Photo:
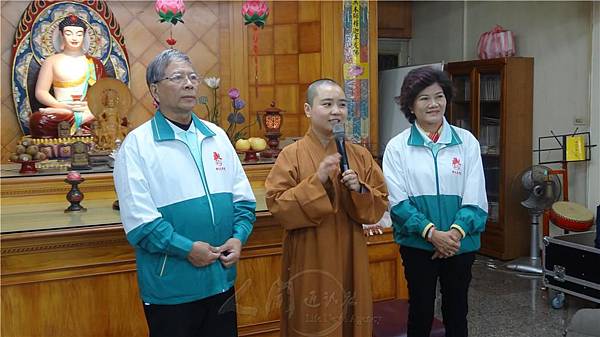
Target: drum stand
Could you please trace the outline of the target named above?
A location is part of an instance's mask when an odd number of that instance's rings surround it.
[[[539,222],[540,216],[544,211],[530,210],[531,220],[531,229],[530,252],[530,256],[519,258],[506,265],[506,268],[519,272],[535,274],[536,275],[542,275],[542,263],[539,250]]]

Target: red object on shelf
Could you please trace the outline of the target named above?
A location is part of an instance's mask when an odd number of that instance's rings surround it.
[[[249,162],[258,161],[258,158],[257,153],[258,152],[249,150],[244,152],[245,153],[244,162]]]
[[[33,161],[29,161],[19,162],[21,163],[21,167],[19,173],[24,174],[31,174],[36,173],[38,172],[36,167],[34,163],[39,162],[35,160],[31,160]]]

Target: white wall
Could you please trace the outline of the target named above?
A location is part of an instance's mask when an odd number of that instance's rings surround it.
[[[496,23],[515,32],[516,38],[517,55],[534,57],[534,110],[533,143],[536,148],[538,136],[549,136],[552,129],[556,134],[572,132],[575,128],[573,121],[575,116],[584,116],[589,124],[579,127],[579,131],[589,131],[590,111],[590,88],[592,28],[592,2],[469,2],[413,2],[413,28],[415,38],[412,42],[413,60],[415,64],[430,62],[430,57],[452,61],[477,59],[476,47],[480,34],[491,29]],[[569,165],[570,200],[586,204],[588,195],[588,163],[574,163]],[[593,159],[598,160],[598,151],[593,152]],[[531,155],[537,164],[537,155]]]
[[[453,2],[439,2],[435,1],[431,2],[413,2],[413,32],[411,42],[412,64],[424,64],[442,61],[455,61],[462,60],[463,54],[463,3],[459,1]]]
[[[590,130],[592,133],[592,144],[596,144],[600,146],[600,58],[600,2],[594,2],[593,7],[592,20],[593,24],[592,41],[592,70],[590,78],[590,90],[591,98],[590,107],[591,112],[590,119]],[[594,210],[600,203],[600,151],[598,146],[593,151],[592,161],[590,163],[588,174],[589,179],[588,188],[588,208]]]

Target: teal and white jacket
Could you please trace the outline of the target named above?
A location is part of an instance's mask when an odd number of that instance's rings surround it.
[[[251,233],[255,219],[255,198],[248,180],[237,155],[224,131],[214,124],[201,120],[192,114],[193,122],[187,131],[177,128],[158,111],[153,118],[128,134],[117,154],[114,171],[114,181],[120,205],[121,217],[128,241],[135,248],[137,265],[138,281],[143,302],[154,304],[176,304],[190,302],[224,292],[234,285],[236,274],[235,265],[227,270],[218,260],[210,265],[198,268],[186,260],[194,241],[202,241],[214,246],[220,246],[232,237],[237,238],[244,244]]]
[[[405,130],[390,140],[385,150],[383,162],[383,171],[389,191],[390,208],[395,240],[398,244],[431,251],[435,250],[433,245],[425,240],[425,235],[432,225],[438,230],[446,231],[453,227],[459,230],[463,236],[458,254],[467,252],[476,251],[480,248],[480,234],[485,228],[488,207],[485,186],[485,181],[479,144],[476,138],[467,130],[452,126],[444,119],[441,136],[437,143],[433,143],[416,124]]]

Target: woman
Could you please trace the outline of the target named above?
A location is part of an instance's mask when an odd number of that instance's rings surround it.
[[[448,104],[452,98],[452,85],[446,74],[430,67],[422,67],[409,72],[402,85],[401,94],[396,101],[412,126],[393,138],[387,146],[384,154],[383,169],[389,191],[390,208],[395,240],[400,246],[410,298],[408,325],[408,337],[429,337],[433,317],[437,280],[441,285],[443,319],[447,336],[467,336],[468,289],[471,278],[471,268],[475,258],[475,253],[480,247],[480,234],[484,230],[487,217],[487,202],[484,176],[478,141],[469,131],[450,125],[444,116]]]

